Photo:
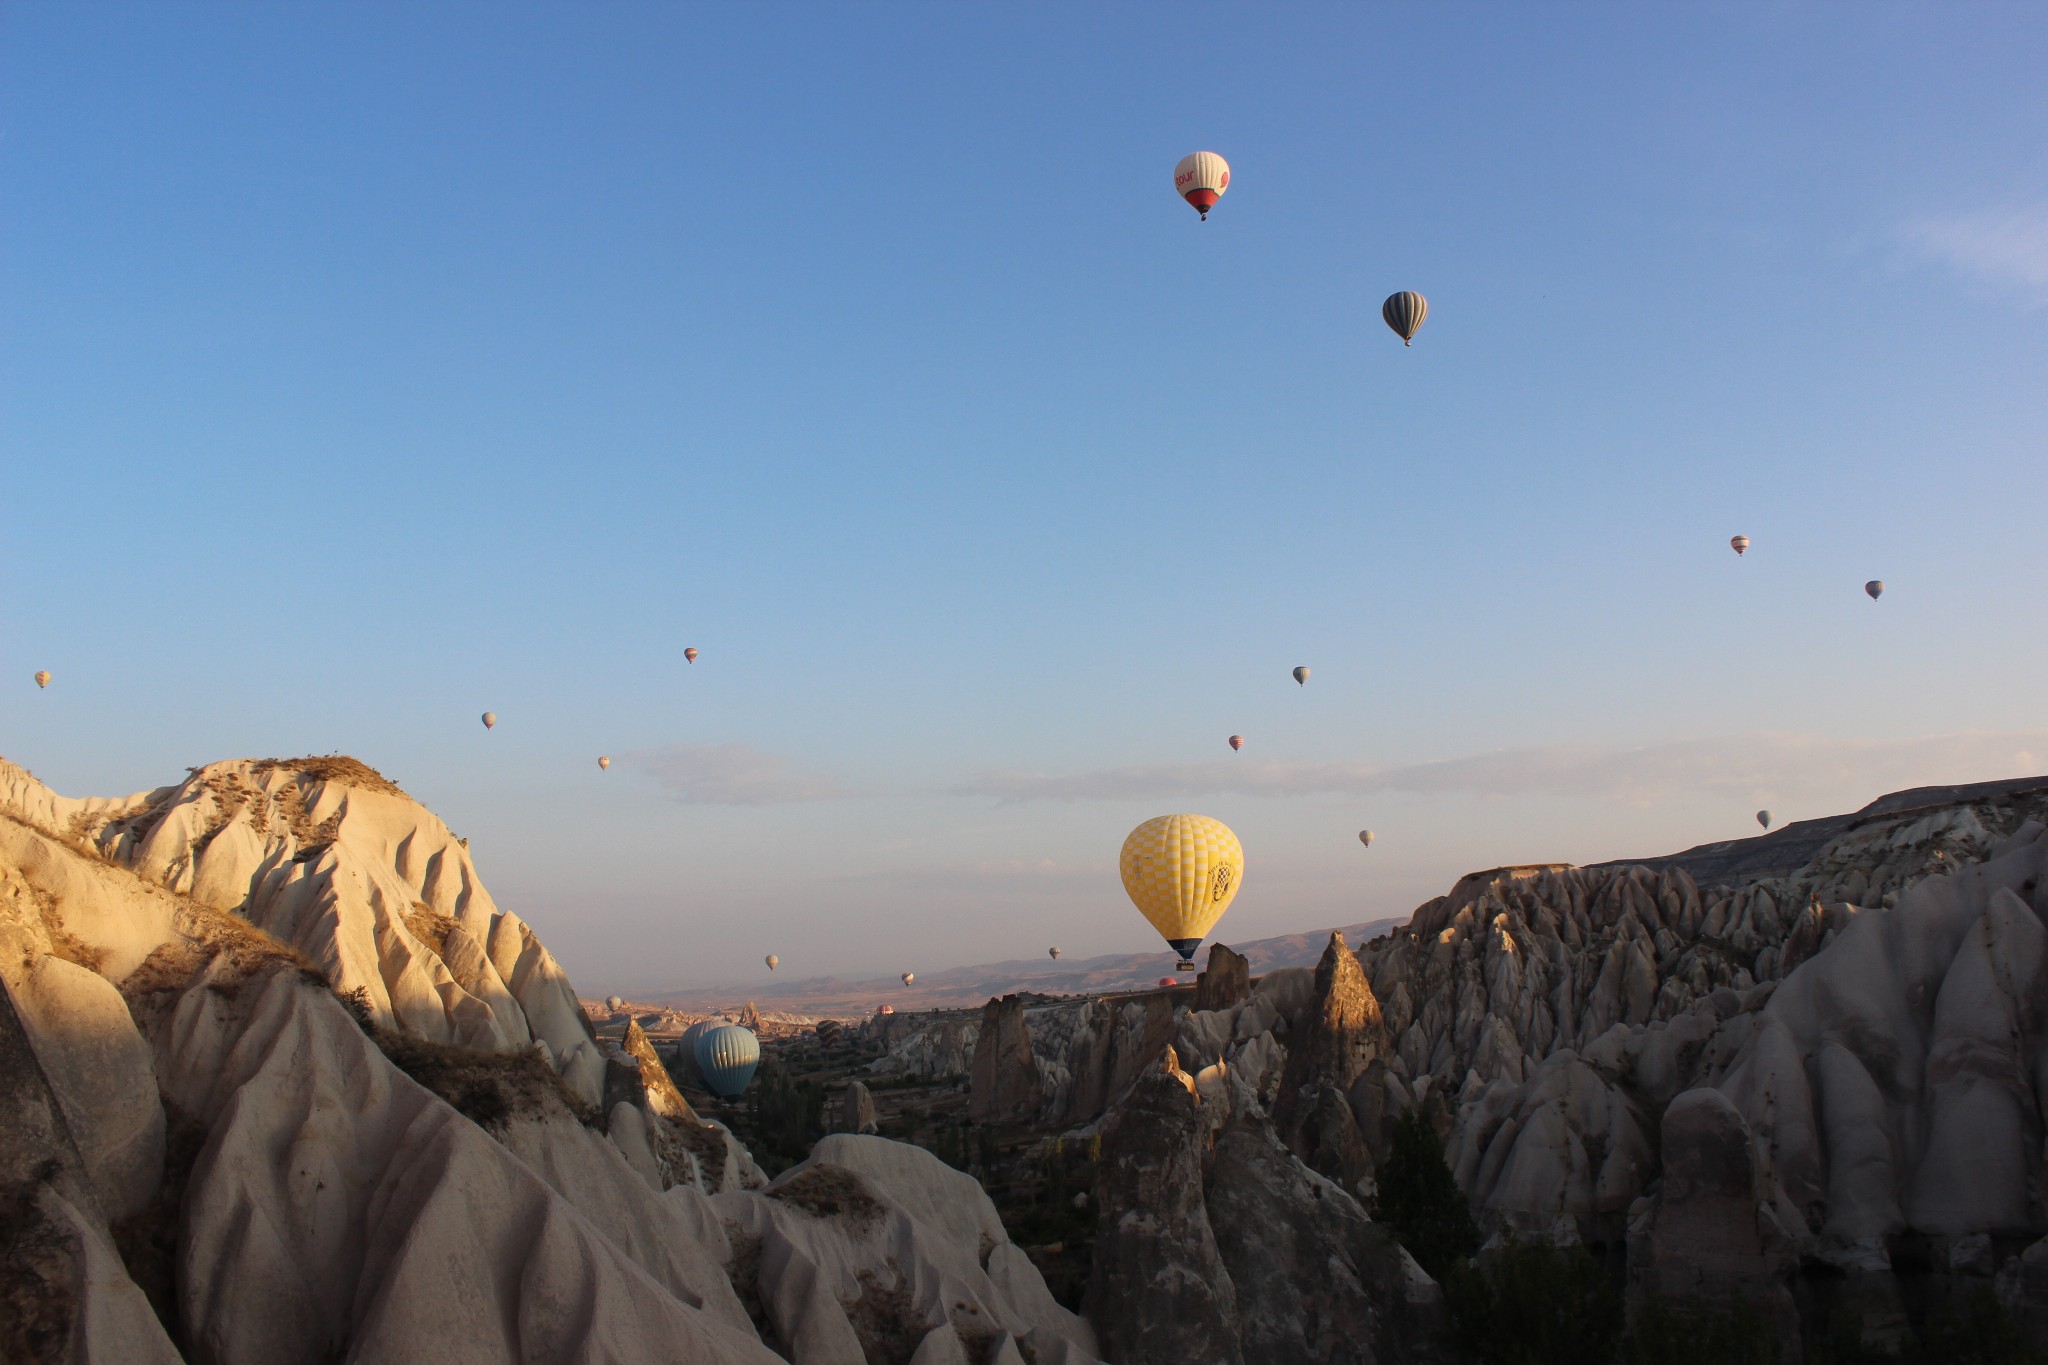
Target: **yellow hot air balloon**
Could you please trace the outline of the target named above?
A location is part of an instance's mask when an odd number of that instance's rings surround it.
[[[1211,151],[1197,151],[1181,159],[1174,171],[1175,190],[1206,220],[1207,212],[1214,207],[1230,183],[1230,168],[1223,157]]]
[[[52,674],[47,670],[41,670],[34,674],[34,679],[39,689],[46,688],[52,678]]]
[[[1423,296],[1413,291],[1400,291],[1388,297],[1383,303],[1383,319],[1390,328],[1404,340],[1404,345],[1412,345],[1412,339],[1426,318],[1428,306]]]
[[[611,765],[611,760],[609,756],[600,756],[598,760],[598,764],[601,770],[607,770]]]
[[[1242,848],[1233,832],[1219,821],[1201,815],[1175,814],[1153,818],[1137,827],[1125,840],[1119,859],[1124,887],[1137,908],[1187,964],[1203,939],[1230,905],[1242,883],[1244,864]]]
[[[779,965],[779,957],[775,954],[771,953],[765,956],[765,963],[769,970],[774,971]]]

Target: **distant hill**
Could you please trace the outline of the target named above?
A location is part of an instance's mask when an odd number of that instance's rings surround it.
[[[886,1002],[900,1011],[979,1006],[989,998],[1018,991],[1054,995],[1098,995],[1145,988],[1171,972],[1172,954],[1163,948],[1154,952],[1078,958],[1009,960],[919,973],[913,986],[906,987],[895,977],[849,979],[834,977],[767,979],[749,986],[718,986],[666,993],[635,993],[633,1003],[662,1006],[684,1013],[728,1012],[750,999],[763,1011],[838,1017],[862,1017]],[[1313,965],[1320,957],[1332,930],[1324,929],[1229,945],[1248,959],[1254,975],[1286,967]],[[1346,926],[1341,929],[1353,948],[1406,922],[1405,916]]]

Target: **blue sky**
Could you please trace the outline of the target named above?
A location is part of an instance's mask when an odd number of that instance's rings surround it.
[[[744,977],[771,948],[794,974],[924,968],[1043,951],[1135,951],[1156,942],[1115,881],[1123,832],[1152,813],[1199,809],[1239,830],[1249,866],[1226,940],[1402,913],[1475,865],[1649,853],[1853,806],[1896,786],[2048,770],[2041,511],[2048,488],[2048,12],[2037,6],[567,6],[357,5],[0,8],[0,681],[0,750],[74,796],[143,789],[216,757],[344,750],[384,769],[468,836],[497,898],[535,923],[587,990]],[[1172,196],[1173,162],[1204,146],[1231,159],[1233,186],[1206,225]],[[1405,351],[1376,316],[1396,288],[1428,295],[1429,323]]]

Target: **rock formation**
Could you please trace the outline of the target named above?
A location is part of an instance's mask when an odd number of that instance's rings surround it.
[[[970,1072],[971,1093],[970,1118],[980,1122],[1027,1119],[1037,1114],[1044,1102],[1041,1081],[1021,998],[1014,993],[988,1002],[983,1012],[972,1056]]]
[[[216,764],[175,787],[120,801],[68,801],[0,763],[0,1215],[15,1235],[0,1256],[0,1358],[94,1362],[369,1360],[854,1362],[907,1340],[920,1361],[1024,1358],[1075,1365],[1096,1359],[1088,1325],[1058,1306],[972,1181],[920,1151],[872,1137],[835,1137],[771,1187],[729,1134],[694,1115],[636,1027],[609,1050],[592,1036],[558,967],[526,926],[491,905],[459,840],[389,783],[351,760]]]

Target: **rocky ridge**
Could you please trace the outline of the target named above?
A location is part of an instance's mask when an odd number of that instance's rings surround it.
[[[728,1133],[694,1114],[635,1027],[614,1047],[598,1042],[559,967],[526,925],[492,905],[460,840],[388,782],[350,759],[212,764],[177,785],[117,801],[70,801],[0,763],[0,1207],[16,1234],[0,1256],[0,1356],[27,1361],[330,1360],[829,1362],[1095,1361],[1090,1327],[1055,1303],[974,1182],[921,1151],[872,1136],[836,1135],[770,1183]]]

